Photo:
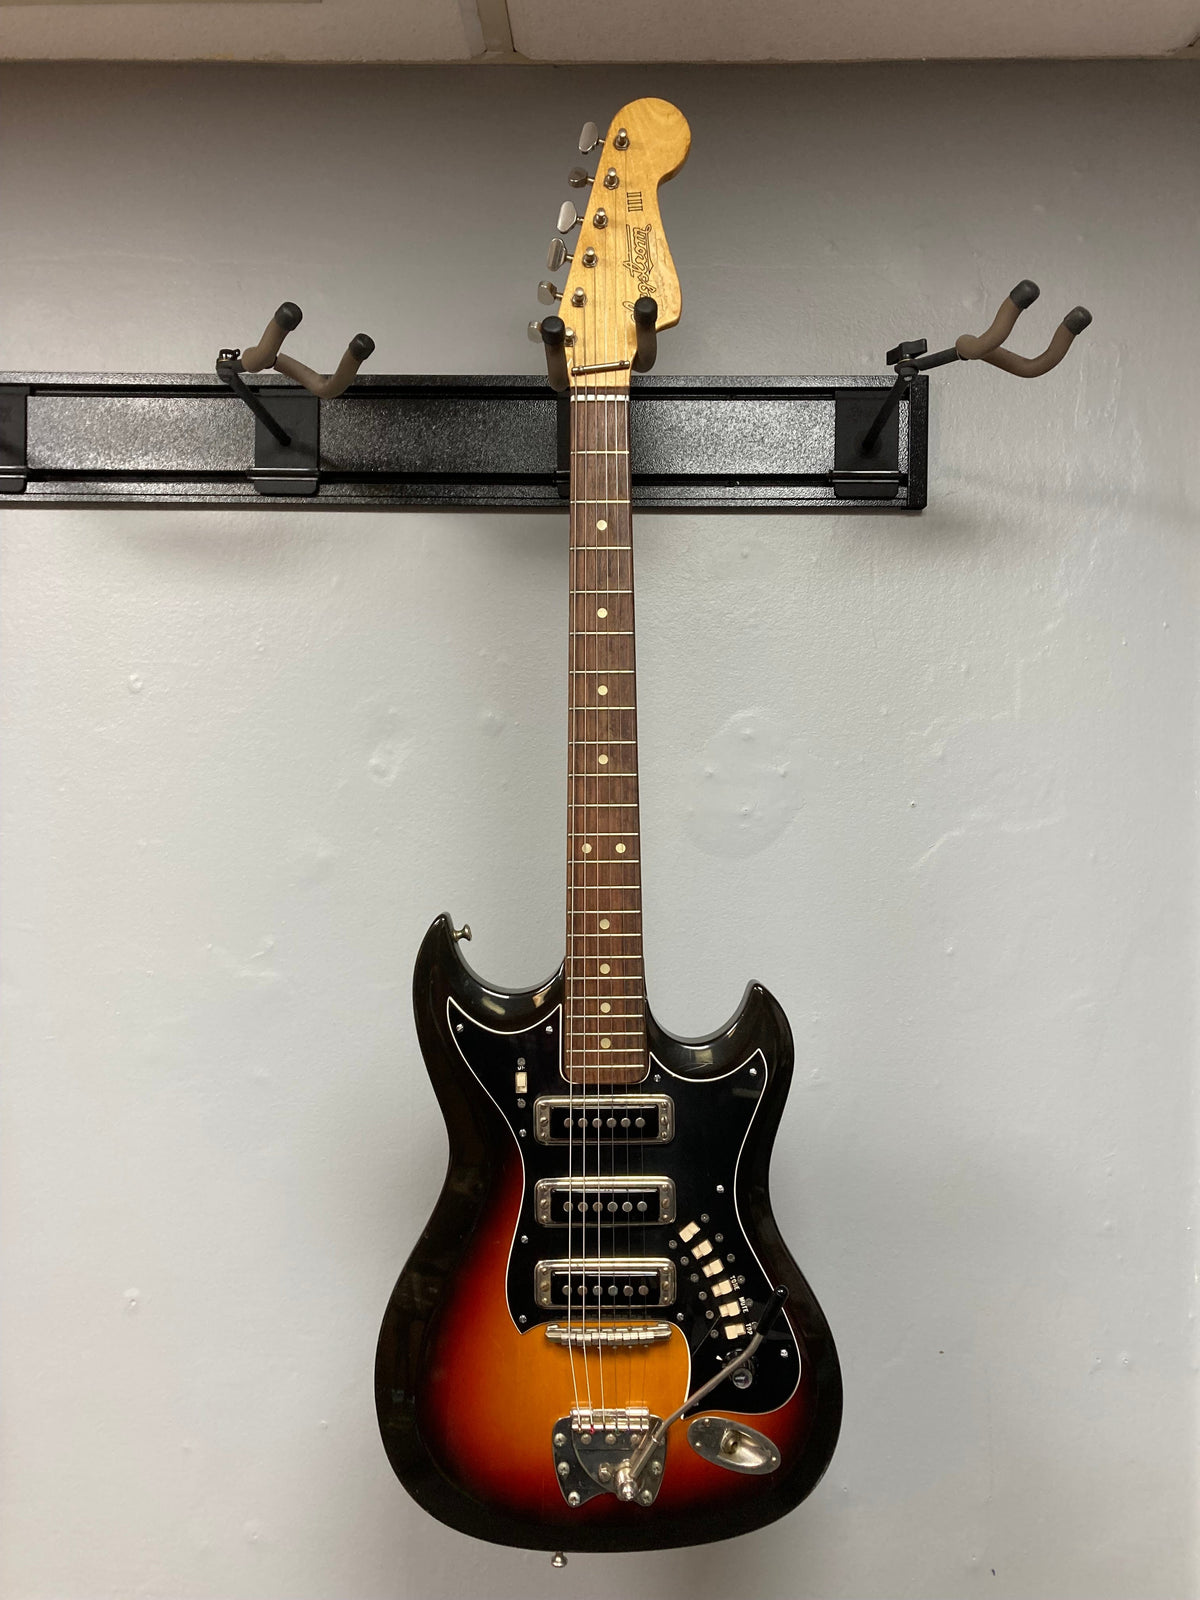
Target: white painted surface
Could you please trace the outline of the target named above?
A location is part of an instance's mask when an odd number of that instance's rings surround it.
[[[663,1597],[1178,1598],[1196,1593],[1193,1283],[1193,859],[1197,350],[1194,73],[1183,66],[496,74],[22,68],[3,78],[0,352],[9,368],[200,370],[289,295],[307,312],[296,353],[323,361],[359,326],[379,340],[375,371],[530,370],[524,327],[578,124],[646,91],[675,97],[693,122],[693,159],[664,197],[686,304],[664,371],[870,372],[897,338],[975,330],[1021,275],[1044,285],[1017,345],[1032,350],[1077,299],[1097,317],[1060,372],[1033,385],[965,365],[935,375],[931,508],[920,519],[641,518],[638,533],[647,957],[652,1003],[667,1026],[692,1034],[723,1021],[751,975],[772,985],[794,1021],[801,1061],[775,1164],[776,1210],[833,1323],[847,1375],[845,1433],[829,1477],[799,1512],[750,1540],[660,1558],[574,1558],[564,1578],[541,1556],[486,1549],[429,1522],[395,1485],[377,1441],[369,1380],[383,1303],[440,1184],[445,1146],[409,1021],[408,973],[423,927],[443,906],[475,926],[472,962],[499,981],[540,980],[562,953],[565,525],[559,519],[3,512],[4,1048],[0,1106],[0,1591],[10,1600],[608,1595],[634,1585]]]
[[[654,0],[606,0],[605,5],[562,4],[560,0],[331,0],[244,4],[215,0],[106,3],[72,0],[0,0],[0,59],[45,59],[384,62],[458,61],[480,56],[586,64],[620,61],[868,61],[930,59],[1147,57],[1179,52],[1200,35],[1200,4],[1193,0],[1005,0],[880,0],[744,0]]]

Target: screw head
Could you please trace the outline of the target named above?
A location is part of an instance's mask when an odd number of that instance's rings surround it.
[[[579,1493],[575,1491],[571,1491],[567,1497],[567,1503],[573,1507],[577,1507],[581,1503]]]

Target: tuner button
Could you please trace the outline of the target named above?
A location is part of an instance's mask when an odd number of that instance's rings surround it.
[[[558,216],[557,226],[560,233],[567,233],[582,221],[582,217],[578,214],[575,207],[570,201],[565,201],[560,209]]]
[[[583,126],[580,134],[578,147],[581,153],[587,153],[603,142],[596,124],[588,120]]]
[[[593,180],[593,175],[589,174],[584,168],[576,166],[570,170],[567,177],[568,185],[574,188],[583,188],[589,186]]]
[[[573,257],[567,250],[563,240],[557,237],[552,239],[548,248],[546,263],[548,271],[552,272],[558,270],[567,262],[572,261]]]
[[[527,333],[530,341],[538,344],[542,344],[541,331],[541,321],[533,320],[528,323]]]
[[[548,280],[543,280],[538,285],[537,296],[540,303],[552,306],[562,297],[562,291],[554,284]]]

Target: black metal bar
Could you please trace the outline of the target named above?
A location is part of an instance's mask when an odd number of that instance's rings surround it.
[[[570,407],[540,376],[361,377],[341,399],[319,400],[273,374],[256,381],[254,393],[290,437],[286,447],[260,419],[228,404],[231,388],[223,375],[9,373],[0,380],[28,395],[28,481],[21,504],[230,507],[270,504],[296,508],[561,510],[569,479],[569,437],[559,420]],[[879,452],[865,460],[858,448],[892,382],[891,375],[823,378],[751,377],[698,378],[651,375],[633,382],[631,477],[635,510],[901,510],[924,504],[926,379],[918,378],[888,422]]]

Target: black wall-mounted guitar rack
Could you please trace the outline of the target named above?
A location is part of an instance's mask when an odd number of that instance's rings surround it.
[[[12,505],[203,508],[561,510],[569,494],[568,399],[554,395],[543,376],[359,377],[339,399],[323,399],[272,373],[257,377],[249,398],[217,377],[204,375],[0,373],[0,491]],[[630,413],[632,497],[635,508],[662,510],[920,510],[927,502],[928,379],[912,376],[901,388],[886,374],[860,377],[638,377]],[[879,436],[865,454],[861,444],[874,423]]]
[[[41,506],[240,508],[257,505],[327,509],[560,510],[570,494],[570,403],[565,327],[556,317],[529,326],[547,349],[547,376],[362,377],[358,368],[376,349],[368,334],[355,335],[333,375],[323,376],[280,350],[304,314],[293,302],[283,302],[256,347],[220,350],[213,375],[0,373],[0,494]],[[928,369],[977,359],[1022,378],[1036,378],[1056,368],[1092,315],[1079,305],[1066,315],[1041,355],[1025,358],[1002,344],[1040,290],[1024,279],[1007,296],[984,335],[961,335],[951,347],[929,354],[925,339],[904,342],[886,354],[893,377],[639,377],[630,390],[630,469],[633,506],[659,510],[921,510],[927,499]],[[657,348],[654,299],[636,301],[639,373],[652,365]]]

